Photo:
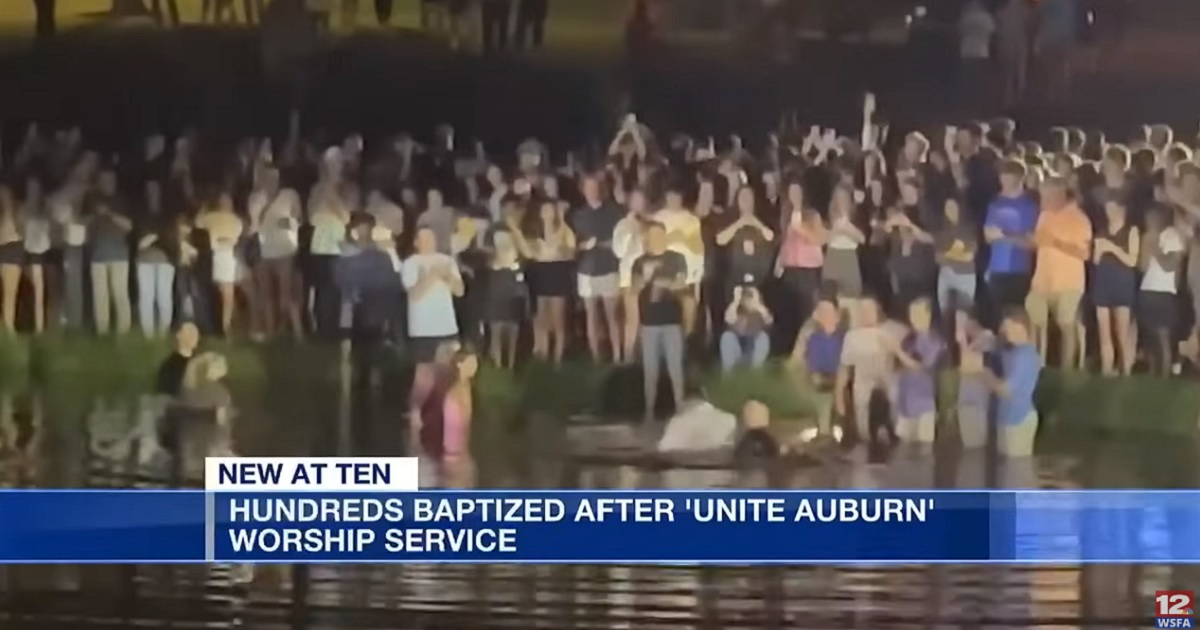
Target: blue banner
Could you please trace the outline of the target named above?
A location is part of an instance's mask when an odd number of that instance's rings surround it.
[[[366,562],[577,563],[1087,563],[1200,563],[1200,491],[1037,491],[1033,492],[919,491],[432,491],[351,493],[153,491],[141,490],[0,491],[0,563]]]

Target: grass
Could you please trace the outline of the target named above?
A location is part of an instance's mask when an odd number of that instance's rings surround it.
[[[1092,433],[1192,435],[1200,418],[1200,390],[1193,382],[1144,376],[1111,378],[1082,373],[1046,370],[1036,393],[1036,403],[1046,426],[1068,434]],[[119,338],[49,335],[37,338],[0,337],[0,390],[17,391],[42,384],[57,397],[87,399],[97,396],[134,395],[151,391],[158,363],[171,351],[166,341],[147,340],[135,335]],[[534,414],[562,419],[585,412],[610,417],[637,417],[643,406],[641,374],[637,368],[599,366],[583,361],[569,361],[558,367],[535,363],[515,372],[483,366],[476,383],[480,406],[489,416],[519,418]],[[224,353],[230,364],[230,384],[241,399],[251,399],[278,411],[311,411],[312,404],[337,400],[338,350],[335,346],[278,340],[260,344],[212,341],[205,348]],[[735,412],[749,399],[763,400],[778,418],[810,420],[815,417],[817,398],[804,380],[795,377],[781,364],[771,363],[761,369],[726,372],[694,365],[688,377],[717,406]],[[401,355],[390,355],[383,361],[383,394],[402,408],[412,367]],[[957,395],[957,378],[953,372],[944,372],[939,383],[939,408],[951,410]],[[660,401],[670,401],[664,380]]]

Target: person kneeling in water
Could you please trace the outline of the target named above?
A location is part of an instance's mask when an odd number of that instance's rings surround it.
[[[829,296],[820,299],[814,310],[812,318],[804,327],[798,337],[789,363],[799,369],[802,377],[813,390],[817,414],[817,426],[808,439],[814,438],[818,435],[832,435],[836,441],[841,441],[843,430],[840,424],[833,427],[833,399],[845,334],[840,312],[835,297]]]

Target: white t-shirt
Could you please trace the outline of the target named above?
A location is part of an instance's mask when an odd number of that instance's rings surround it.
[[[346,223],[341,216],[329,209],[319,207],[310,219],[313,229],[312,239],[310,247],[311,254],[330,256],[341,254],[341,246],[346,237]]]
[[[294,255],[299,247],[299,230],[301,210],[301,203],[298,193],[291,189],[283,189],[272,197],[262,192],[252,192],[247,205],[252,221],[257,227],[263,259],[275,259]]]
[[[1141,290],[1175,294],[1178,289],[1177,271],[1166,271],[1156,259],[1151,258],[1142,279]],[[1184,243],[1179,231],[1174,227],[1168,227],[1159,234],[1158,241],[1158,246],[1162,253],[1171,254],[1184,251]]]
[[[619,287],[626,288],[632,286],[632,269],[635,262],[643,253],[643,242],[641,222],[631,217],[625,217],[619,221],[614,230],[613,241],[613,250],[619,261]]]
[[[414,300],[410,292],[408,302],[408,322],[409,336],[413,338],[430,338],[454,336],[458,334],[453,298],[450,285],[444,282],[438,282],[432,286],[418,299]],[[411,292],[419,282],[422,270],[430,270],[440,266],[448,266],[456,276],[461,277],[458,265],[453,257],[442,253],[415,254],[404,260],[400,270],[405,289]]]
[[[829,249],[840,250],[858,250],[860,243],[850,236],[842,232],[839,228],[844,225],[847,226],[852,225],[848,220],[834,221],[827,245]]]
[[[52,246],[51,228],[50,219],[38,208],[23,208],[19,216],[23,217],[23,238],[25,251],[32,254],[45,254]]]

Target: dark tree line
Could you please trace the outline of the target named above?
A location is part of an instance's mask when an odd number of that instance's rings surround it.
[[[36,14],[35,33],[38,40],[43,40],[53,36],[56,30],[56,0],[33,0]]]
[[[34,4],[36,20],[35,25],[35,33],[38,40],[45,40],[53,36],[57,29],[56,16],[57,0],[32,0]],[[112,0],[110,12],[113,15],[136,15],[148,13],[143,0]],[[174,7],[174,0],[168,0],[169,7]],[[154,5],[158,8],[159,0],[155,0]],[[177,8],[171,15],[177,14]]]

